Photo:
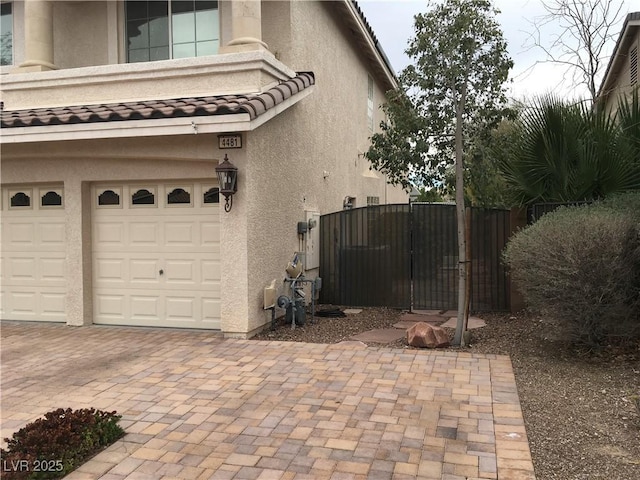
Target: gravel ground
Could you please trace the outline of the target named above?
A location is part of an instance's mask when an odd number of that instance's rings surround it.
[[[473,331],[471,345],[465,351],[511,355],[537,479],[588,480],[596,479],[619,480],[640,479],[640,348],[630,352],[608,352],[589,358],[572,351],[559,342],[557,332],[553,325],[539,318],[524,313],[515,316],[502,314],[480,315],[487,322],[487,326]],[[402,312],[393,309],[371,308],[345,318],[316,318],[316,323],[293,329],[288,325],[280,325],[273,331],[265,331],[254,339],[279,340],[319,343],[335,343],[367,330],[390,327],[397,322]],[[409,348],[404,339],[385,346],[392,348]]]

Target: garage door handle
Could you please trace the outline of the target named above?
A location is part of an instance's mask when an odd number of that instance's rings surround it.
[[[159,272],[160,275],[163,275],[164,273],[163,269],[160,269]]]

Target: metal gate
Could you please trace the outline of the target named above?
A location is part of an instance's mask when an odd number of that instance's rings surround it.
[[[342,211],[322,216],[320,222],[320,276],[324,279],[319,301],[339,305],[364,306],[384,306],[402,308],[409,308],[411,301],[411,233],[410,208],[408,204],[374,206]]]
[[[458,249],[455,205],[413,203],[415,204],[386,205],[341,211],[321,217],[320,272],[323,282],[320,300],[324,303],[354,306],[384,306],[402,308],[442,310],[457,309],[458,288]],[[510,233],[509,210],[475,209],[471,210],[471,310],[476,311],[503,311],[509,309],[509,283],[500,258]]]

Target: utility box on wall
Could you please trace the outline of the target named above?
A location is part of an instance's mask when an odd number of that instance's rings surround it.
[[[315,211],[306,211],[307,232],[305,245],[306,263],[305,267],[307,270],[312,269],[319,268],[320,238],[320,213]]]

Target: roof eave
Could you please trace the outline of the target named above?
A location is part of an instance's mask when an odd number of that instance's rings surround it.
[[[391,64],[382,47],[376,37],[371,26],[367,23],[363,13],[358,5],[356,0],[342,0],[341,4],[350,13],[350,20],[354,23],[357,28],[357,33],[359,34],[376,65],[384,80],[386,89],[395,89],[398,85],[398,80]]]
[[[624,46],[633,37],[636,30],[640,29],[640,12],[635,12],[627,14],[622,29],[610,58],[609,62],[599,89],[597,94],[597,98],[606,97],[608,94],[612,84],[616,78],[619,71],[621,62],[623,62],[625,57],[621,52]]]
[[[254,118],[249,113],[233,113],[205,116],[190,116],[160,119],[128,120],[104,122],[31,126],[4,128],[0,131],[0,144],[8,144],[55,141],[141,137],[180,135],[208,134],[253,131],[262,125],[308,96],[315,90],[313,84]]]

